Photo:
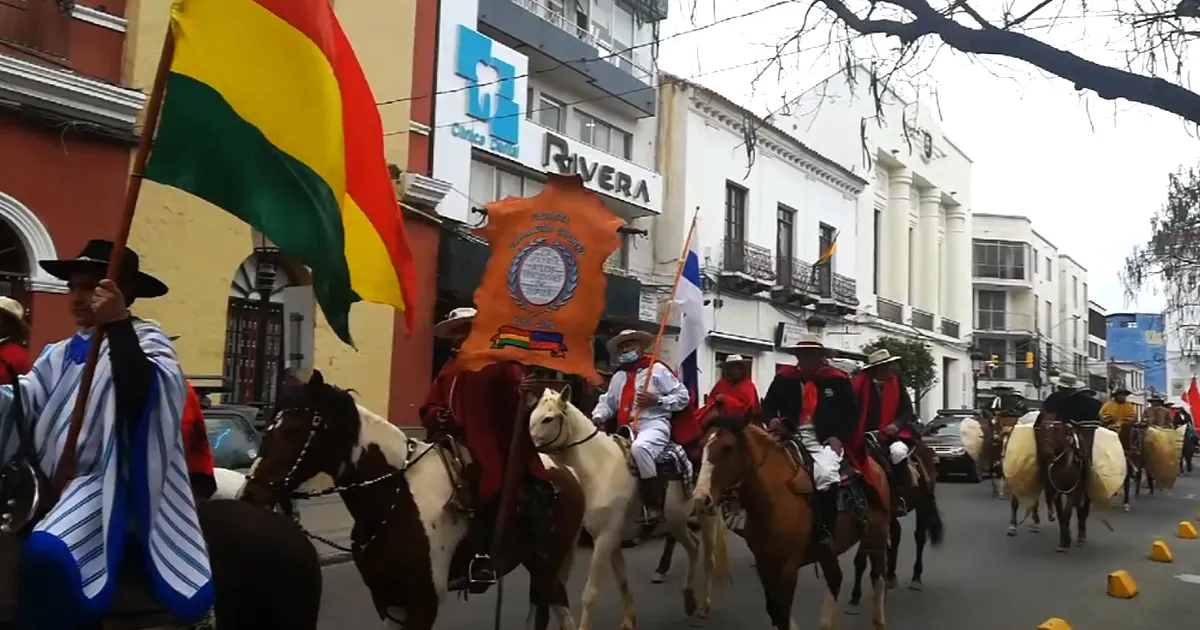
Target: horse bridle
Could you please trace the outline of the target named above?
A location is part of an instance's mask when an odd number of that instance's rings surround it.
[[[557,445],[555,443],[562,438],[565,431],[565,414],[559,414],[556,419],[557,429],[553,438],[541,444],[534,443],[535,450],[540,453],[545,454],[549,454],[558,453],[583,444],[593,439],[599,435],[601,431],[599,426],[595,426],[592,432],[585,437],[565,444]]]
[[[338,493],[362,490],[399,476],[404,476],[410,468],[432,451],[439,448],[440,443],[431,443],[424,449],[418,449],[419,443],[414,438],[406,438],[406,450],[405,459],[401,467],[374,478],[359,482],[344,484],[336,483],[345,473],[340,473],[331,487],[315,491],[302,491],[290,488],[293,476],[297,474],[318,431],[326,426],[319,411],[307,408],[291,408],[277,412],[273,426],[278,426],[284,413],[311,413],[310,428],[305,441],[287,473],[279,480],[265,483],[268,487],[281,493],[292,499],[311,499]],[[293,511],[290,516],[307,536],[344,552],[351,552],[356,548],[360,551],[364,550],[377,539],[387,526],[399,502],[399,494],[404,486],[400,485],[396,490],[397,495],[381,520],[362,544],[352,541],[351,548],[346,548],[310,532],[302,526],[298,511]],[[449,467],[449,463],[445,461],[443,455],[443,464]],[[255,476],[249,475],[247,480],[253,480]]]

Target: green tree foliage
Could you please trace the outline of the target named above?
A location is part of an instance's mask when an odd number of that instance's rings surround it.
[[[929,345],[918,339],[908,339],[888,336],[884,336],[862,347],[862,353],[867,354],[884,348],[893,356],[903,357],[900,363],[900,378],[903,385],[914,392],[914,404],[918,404],[922,397],[929,392],[938,381],[938,374]]]

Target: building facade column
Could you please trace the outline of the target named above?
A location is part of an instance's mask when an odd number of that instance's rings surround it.
[[[944,315],[960,323],[960,334],[966,335],[973,323],[970,312],[973,300],[969,292],[972,272],[971,243],[966,224],[966,210],[961,206],[953,206],[946,209],[946,251],[948,275],[943,281],[949,284],[946,294],[948,302]]]
[[[889,191],[887,209],[884,215],[884,229],[888,246],[885,250],[887,255],[885,270],[886,283],[884,297],[901,304],[908,304],[909,286],[909,226],[910,222],[912,174],[908,168],[899,168],[889,172]]]
[[[941,201],[941,193],[939,189],[931,187],[920,190],[919,207],[919,216],[916,241],[918,250],[914,259],[917,268],[915,276],[916,284],[913,293],[915,307],[930,313],[937,313],[940,287],[940,265],[938,259],[938,240],[940,225]]]

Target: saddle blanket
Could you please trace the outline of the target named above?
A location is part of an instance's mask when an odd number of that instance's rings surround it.
[[[698,472],[692,462],[683,446],[675,442],[669,442],[658,455],[655,461],[657,470],[660,475],[678,475],[682,481],[686,495],[690,497],[694,490]],[[637,478],[638,470],[630,455],[631,440],[627,433],[622,432],[615,435],[618,439],[622,449],[625,453],[630,472]]]

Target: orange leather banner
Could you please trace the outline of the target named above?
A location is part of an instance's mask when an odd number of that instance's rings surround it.
[[[474,296],[477,312],[469,335],[460,350],[453,369],[475,371],[495,362],[512,361],[581,376],[596,384],[602,379],[595,369],[591,339],[604,313],[606,280],[603,265],[621,243],[617,230],[624,222],[611,213],[597,194],[584,188],[580,176],[550,175],[543,191],[532,198],[509,198],[487,205],[488,224],[475,232],[490,244],[491,252],[481,283]]]

